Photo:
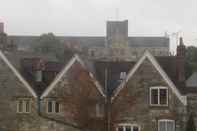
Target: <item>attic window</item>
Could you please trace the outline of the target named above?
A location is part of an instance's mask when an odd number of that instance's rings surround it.
[[[29,99],[21,99],[17,100],[17,113],[30,113],[31,104]]]
[[[168,104],[168,88],[166,87],[151,87],[150,90],[150,105],[153,106],[167,106]]]
[[[42,75],[43,72],[41,70],[37,70],[39,71],[36,71],[35,76],[35,81],[38,82],[42,82],[42,77],[43,73]]]
[[[47,112],[50,113],[59,113],[60,111],[60,103],[56,101],[52,100],[51,100],[47,102]]]

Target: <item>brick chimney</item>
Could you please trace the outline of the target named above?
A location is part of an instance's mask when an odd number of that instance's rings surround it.
[[[180,36],[179,45],[177,47],[177,69],[178,83],[179,81],[180,85],[184,85],[185,81],[185,66],[186,60],[185,62],[186,56],[186,48],[183,42],[183,38],[181,37]]]
[[[2,22],[0,22],[0,33],[4,33],[4,23]]]
[[[0,49],[4,50],[6,48],[7,42],[7,35],[4,31],[4,23],[0,21]]]

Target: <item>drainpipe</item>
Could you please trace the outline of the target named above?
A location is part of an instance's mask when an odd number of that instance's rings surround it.
[[[107,131],[110,131],[111,129],[111,107],[110,109],[111,105],[111,100],[108,92],[108,88],[107,84],[108,78],[107,79],[108,75],[108,70],[109,69],[105,68],[105,91],[107,95],[106,107],[106,111],[107,125]]]

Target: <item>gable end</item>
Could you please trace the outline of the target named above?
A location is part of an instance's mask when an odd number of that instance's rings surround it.
[[[37,96],[33,89],[32,88],[28,83],[21,75],[17,70],[9,61],[6,57],[2,52],[1,50],[0,53],[0,57],[10,69],[14,74],[24,85],[31,94],[36,98]]]
[[[154,58],[147,50],[144,54],[131,70],[128,74],[125,81],[122,82],[115,91],[115,92],[111,100],[113,101],[115,98],[119,93],[126,85],[126,84],[129,80],[134,74],[138,69],[145,59],[148,59],[153,65],[159,73],[169,86],[176,95],[178,98],[183,104],[183,105],[187,105],[187,100],[186,96],[181,95],[181,94],[175,85],[170,79],[163,69],[161,67],[155,58]]]

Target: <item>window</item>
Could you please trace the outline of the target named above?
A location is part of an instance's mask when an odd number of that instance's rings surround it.
[[[43,71],[39,70],[37,72],[36,70],[35,78],[36,82],[42,82],[42,72]]]
[[[119,124],[119,125],[116,129],[116,131],[140,131],[140,127],[138,125],[134,124]]]
[[[175,131],[175,121],[174,120],[162,119],[163,120],[159,120],[158,123],[158,131]]]
[[[25,100],[21,99],[19,100],[17,100],[17,113],[30,113],[30,106],[31,108],[30,100],[26,99]]]
[[[150,90],[150,105],[155,106],[167,106],[168,104],[168,88],[166,87],[151,87]]]
[[[96,117],[103,117],[104,115],[104,106],[102,104],[98,103],[96,105]]]
[[[126,77],[126,72],[121,72],[120,75],[120,80],[124,80]]]
[[[47,111],[49,113],[59,113],[60,111],[60,103],[56,101],[48,101],[47,108],[48,106]]]

